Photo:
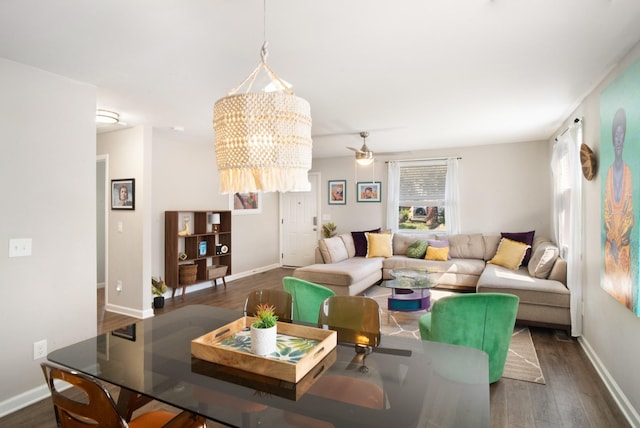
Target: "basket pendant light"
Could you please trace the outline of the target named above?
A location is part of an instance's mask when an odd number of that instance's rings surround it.
[[[311,168],[312,149],[310,104],[305,100],[295,95],[290,88],[267,64],[267,44],[266,39],[261,50],[261,61],[249,76],[226,96],[215,102],[213,112],[213,123],[215,134],[215,148],[217,165],[220,176],[220,193],[288,191],[310,191],[308,172]],[[265,71],[271,82],[260,92],[249,92],[260,71]],[[246,85],[246,92],[238,93]]]

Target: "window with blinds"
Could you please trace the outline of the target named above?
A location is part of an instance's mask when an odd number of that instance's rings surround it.
[[[428,230],[445,230],[444,210],[447,167],[446,162],[425,162],[425,164],[405,166],[400,166],[399,201],[399,229]]]

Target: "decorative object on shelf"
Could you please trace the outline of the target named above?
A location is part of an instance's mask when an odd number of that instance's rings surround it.
[[[152,293],[154,294],[153,307],[157,309],[164,307],[164,294],[168,289],[168,288],[164,280],[160,277],[156,278],[157,277],[152,277]]]
[[[256,308],[256,319],[252,324],[250,329],[251,333],[251,352],[257,355],[264,356],[268,355],[276,351],[277,327],[277,321],[278,317],[275,314],[275,307],[267,304],[259,304]]]
[[[213,232],[219,232],[219,228],[221,220],[220,214],[218,213],[209,213],[208,216],[208,224],[212,224],[212,228]]]
[[[381,202],[381,182],[356,182],[357,190],[357,202]]]
[[[184,217],[183,220],[183,230],[182,230],[177,234],[180,236],[187,236],[191,235],[189,225],[190,220],[188,217]]]
[[[597,159],[594,153],[589,146],[583,143],[580,148],[580,158],[582,169],[583,174],[586,180],[591,181],[594,177],[597,171]]]
[[[235,193],[229,195],[229,204],[233,214],[259,214],[262,210],[262,195],[258,192],[249,192],[247,193]]]
[[[358,149],[351,147],[346,148],[355,151],[355,156],[356,162],[360,165],[364,166],[369,165],[374,161],[373,153],[366,144],[366,139],[369,135],[368,131],[363,131],[359,133],[363,139],[363,143],[362,148]]]
[[[330,221],[322,225],[322,236],[325,238],[329,238],[335,236],[337,227],[333,222]]]
[[[179,266],[179,284],[193,284],[196,282],[197,274],[197,264],[185,264]]]
[[[111,180],[111,200],[112,198],[111,206],[112,210],[135,210],[135,179],[131,178],[132,179],[121,179]]]
[[[346,205],[346,180],[328,180],[328,205]]]
[[[198,249],[198,253],[199,257],[205,257],[207,253],[207,242],[205,241],[201,241],[199,244]]]
[[[229,248],[227,245],[222,244],[218,244],[217,246],[216,244],[216,255],[228,254]]]
[[[178,257],[180,261],[186,261],[188,257],[186,253],[184,252],[180,252]]]
[[[261,61],[252,73],[226,96],[216,101],[214,107],[213,124],[215,132],[215,148],[217,165],[220,176],[220,192],[227,193],[258,191],[264,192],[273,191],[310,191],[308,172],[311,168],[312,150],[310,105],[307,101],[294,95],[290,85],[279,77],[267,64],[266,17],[266,3],[265,5],[265,34],[261,52]],[[249,92],[261,71],[264,71],[271,82],[257,92]],[[247,84],[246,90],[239,91]]]

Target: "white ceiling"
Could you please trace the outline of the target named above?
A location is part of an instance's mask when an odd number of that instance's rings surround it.
[[[353,156],[344,146],[361,146],[360,130],[369,130],[368,146],[375,152],[395,152],[458,146],[550,139],[573,110],[640,39],[640,1],[636,0],[315,0],[268,0],[266,34],[269,45],[268,64],[312,105],[314,157]],[[97,107],[117,111],[128,125],[151,125],[159,138],[213,142],[212,109],[214,102],[240,83],[259,62],[264,35],[262,0],[1,0],[0,5],[0,56],[97,86]],[[174,126],[185,127],[183,132],[172,131]]]

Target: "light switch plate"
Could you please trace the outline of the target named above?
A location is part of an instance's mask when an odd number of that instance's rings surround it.
[[[20,238],[18,239],[10,239],[9,244],[9,257],[15,257],[32,256],[32,238]]]

